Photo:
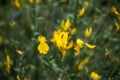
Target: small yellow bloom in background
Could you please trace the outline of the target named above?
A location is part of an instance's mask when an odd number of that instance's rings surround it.
[[[120,25],[116,22],[115,23],[116,31],[117,33],[120,29]]]
[[[0,34],[0,45],[2,42],[2,36]]]
[[[74,34],[76,32],[76,28],[74,28],[70,30],[70,34]]]
[[[120,13],[118,12],[116,7],[114,6],[113,5],[111,9],[112,11],[115,15],[120,16]]]
[[[65,22],[63,21],[62,20],[61,27],[62,29],[66,31],[67,30],[70,28],[71,24],[70,18],[69,20],[68,18]]]
[[[18,8],[22,7],[21,6],[19,0],[15,0],[15,6]]]
[[[89,3],[89,1],[87,0],[85,0],[84,3],[84,4],[86,7]]]
[[[21,80],[19,75],[16,76],[17,80]]]
[[[47,43],[46,42],[46,38],[43,36],[39,36],[38,39],[40,43],[38,46],[38,50],[40,54],[47,54],[47,53],[49,49],[49,47]]]
[[[30,3],[33,3],[33,0],[29,0]]]
[[[16,51],[19,55],[23,55],[25,53],[21,50],[16,50]]]
[[[77,70],[80,71],[83,69],[83,65],[81,64],[80,63],[77,67]]]
[[[84,44],[88,47],[88,48],[93,49],[97,46],[95,45],[91,45],[87,43]]]
[[[84,15],[85,13],[85,8],[83,6],[82,10],[80,10],[77,16],[80,17]]]
[[[24,80],[32,80],[30,79],[26,77],[25,76]]]
[[[86,28],[85,34],[85,38],[89,37],[91,35],[92,31],[92,27],[88,28],[90,29]]]
[[[36,2],[37,3],[41,3],[42,0],[35,0]]]
[[[100,79],[100,75],[94,72],[91,72],[91,75],[90,75],[93,80],[99,80]]]
[[[11,59],[9,55],[6,55],[6,70],[9,74],[10,73],[11,65]]]
[[[77,67],[78,71],[81,71],[84,67],[85,69],[85,67],[88,63],[89,62],[89,58],[85,58],[84,60],[79,63]]]

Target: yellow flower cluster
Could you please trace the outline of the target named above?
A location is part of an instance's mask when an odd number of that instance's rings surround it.
[[[74,45],[75,55],[76,56],[80,54],[80,49],[83,48],[83,45],[87,46],[88,48],[93,49],[97,46],[93,45],[91,45],[87,43],[80,39],[76,39],[76,43],[74,44],[73,39],[72,41],[71,38],[70,38],[72,34],[74,34],[76,32],[76,28],[71,29],[70,26],[71,26],[71,22],[70,19],[66,19],[66,21],[62,21],[62,22],[59,29],[55,31],[54,30],[53,36],[50,40],[58,49],[62,54],[61,53],[62,57],[63,60],[68,50],[72,48],[73,46]],[[46,38],[42,36],[41,36],[39,37],[38,38],[39,42],[40,40],[40,44],[38,46],[38,51],[42,54],[47,54],[47,53],[49,49],[49,47],[45,41],[46,41]],[[86,28],[85,36],[86,38],[90,36],[92,32],[92,28],[91,26],[89,30],[87,29]]]
[[[76,44],[74,48],[75,52],[75,56],[79,55],[80,53],[80,49],[83,48],[84,43],[86,47],[87,46],[89,49],[93,49],[97,46],[93,45],[92,45],[88,43],[87,43],[80,39],[77,39],[76,42]],[[91,34],[91,33],[90,32],[90,34]],[[86,35],[86,34],[85,33],[85,35]]]
[[[58,49],[62,52],[62,59],[64,59],[64,57],[66,54],[66,50],[69,50],[71,47],[72,49],[73,43],[72,39],[69,44],[68,42],[69,38],[69,33],[68,29],[70,28],[71,24],[70,20],[68,18],[65,22],[63,21],[62,21],[60,29],[58,29],[58,30],[54,32],[53,37],[51,40],[51,42],[55,44]],[[75,32],[74,30],[73,32]]]

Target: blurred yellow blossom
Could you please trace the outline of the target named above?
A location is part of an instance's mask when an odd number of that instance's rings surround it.
[[[42,0],[35,0],[36,2],[37,3],[41,3]]]
[[[95,45],[93,45],[86,43],[85,44],[88,48],[93,49],[97,46]]]
[[[86,28],[85,34],[85,38],[89,37],[91,35],[92,31],[92,27],[88,28],[90,29]]]
[[[77,39],[76,42],[76,44],[74,48],[75,52],[75,56],[79,55],[80,53],[80,48],[82,48],[84,43],[81,39]]]
[[[22,7],[21,6],[19,0],[15,0],[15,6],[18,8]]]
[[[115,23],[116,31],[117,33],[120,29],[120,25],[116,22]]]
[[[94,80],[99,80],[100,79],[100,75],[94,72],[91,72],[91,78]]]
[[[81,39],[77,39],[76,42],[77,46],[80,48],[82,48],[84,43]]]
[[[25,53],[21,50],[16,50],[16,51],[19,55],[23,55]]]
[[[84,3],[85,7],[86,6],[89,4],[89,0],[85,0]]]
[[[79,47],[75,45],[74,49],[75,51],[75,56],[79,55],[80,53],[80,48]]]
[[[71,49],[73,45],[73,41],[70,41],[69,45],[68,42],[68,36],[69,38],[68,34],[70,33],[60,30],[56,31],[53,33],[53,36],[51,40],[50,41],[55,44],[58,49],[62,52],[62,58],[63,60],[66,53],[66,49],[67,50]]]
[[[11,67],[11,59],[9,55],[6,55],[6,70],[9,74],[10,73]]]
[[[0,34],[0,45],[2,42],[2,36]]]
[[[66,50],[68,50],[73,47],[73,41],[69,41],[71,42],[66,46]]]
[[[49,49],[49,47],[47,43],[46,42],[46,38],[43,36],[39,36],[38,39],[40,43],[38,46],[38,50],[40,54],[47,54],[47,53]]]
[[[67,30],[70,28],[71,24],[70,19],[68,19],[64,22],[65,21],[62,21],[61,26],[62,29],[66,31]]]
[[[29,0],[30,3],[33,3],[33,0]]]
[[[59,30],[57,31],[55,31],[53,35],[53,39],[52,37],[51,42],[52,42],[59,48],[57,49],[66,48],[68,41],[68,32],[63,32]]]
[[[76,28],[74,28],[70,30],[70,34],[74,34],[76,32]]]
[[[16,76],[17,80],[21,80],[19,75]]]
[[[84,60],[79,63],[77,67],[78,71],[81,71],[84,67],[85,69],[85,67],[88,63],[89,62],[89,58],[85,58]]]
[[[116,7],[114,6],[112,6],[112,11],[115,15],[120,16],[120,13],[118,12]]]
[[[80,10],[77,16],[80,17],[84,15],[85,13],[85,8],[83,6],[82,10]]]

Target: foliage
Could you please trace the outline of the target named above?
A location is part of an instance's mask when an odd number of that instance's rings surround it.
[[[120,0],[98,0],[100,1],[94,0],[10,0],[12,1],[6,0],[1,0],[0,3],[0,79],[7,80],[119,80],[120,78],[120,49],[120,9]]]

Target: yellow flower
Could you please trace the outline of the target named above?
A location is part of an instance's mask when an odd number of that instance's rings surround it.
[[[116,32],[118,32],[120,29],[120,25],[116,22],[115,24],[116,28]]]
[[[89,1],[87,0],[84,2],[85,7],[86,6],[89,4]]]
[[[97,46],[94,45],[91,45],[87,43],[84,44],[88,47],[88,48],[93,49]]]
[[[80,63],[77,67],[77,70],[80,71],[83,69],[83,65],[81,64]]]
[[[85,8],[83,7],[81,11],[80,10],[77,16],[80,17],[84,15],[85,13]]]
[[[89,58],[85,58],[81,63],[85,65],[87,65],[89,61]]]
[[[87,28],[85,32],[85,38],[89,37],[91,35],[92,31],[92,27],[88,28],[90,29]]]
[[[46,38],[43,36],[39,36],[38,39],[40,43],[38,46],[38,50],[40,54],[47,54],[47,53],[49,49],[49,47],[47,43],[46,42]]]
[[[77,46],[80,48],[82,48],[84,43],[81,39],[77,39],[76,42]]]
[[[9,74],[10,73],[11,65],[11,59],[9,55],[6,55],[6,70]]]
[[[35,3],[39,3],[43,0],[34,0],[37,2]]]
[[[75,52],[75,56],[79,55],[80,53],[80,48],[82,48],[84,43],[81,39],[77,39],[76,42],[76,44],[74,48]]]
[[[70,19],[67,19],[66,22],[62,21],[61,26],[62,29],[66,31],[67,30],[68,30],[71,25]]]
[[[97,80],[100,79],[100,75],[94,72],[91,72],[91,77],[93,80]]]
[[[80,53],[80,48],[77,46],[74,47],[75,52],[75,56],[79,55]]]
[[[45,43],[46,42],[46,38],[43,36],[39,36],[38,39],[39,42]]]
[[[116,7],[114,6],[112,6],[112,11],[115,15],[120,16],[120,13],[118,12]]]
[[[61,32],[60,37],[61,37],[62,47],[65,48],[66,48],[68,41],[68,32]]]
[[[80,71],[88,64],[89,60],[89,58],[85,58],[84,60],[79,63],[77,67],[78,71]]]
[[[72,40],[66,48],[66,50],[68,50],[73,47],[73,42]]]
[[[52,37],[51,42],[52,42],[56,45],[58,49],[64,48],[64,50],[67,46],[68,40],[68,32],[63,32],[59,30],[57,31],[55,31],[53,35],[53,39]]]
[[[19,55],[23,55],[25,53],[21,50],[16,50],[16,51]]]
[[[22,7],[21,6],[19,0],[15,0],[15,6],[18,8]]]
[[[17,80],[21,80],[19,75],[16,76]]]
[[[76,32],[76,28],[74,28],[70,30],[70,33],[73,34]]]
[[[33,0],[29,0],[30,3],[33,3]]]
[[[0,45],[2,42],[2,36],[0,34]]]

